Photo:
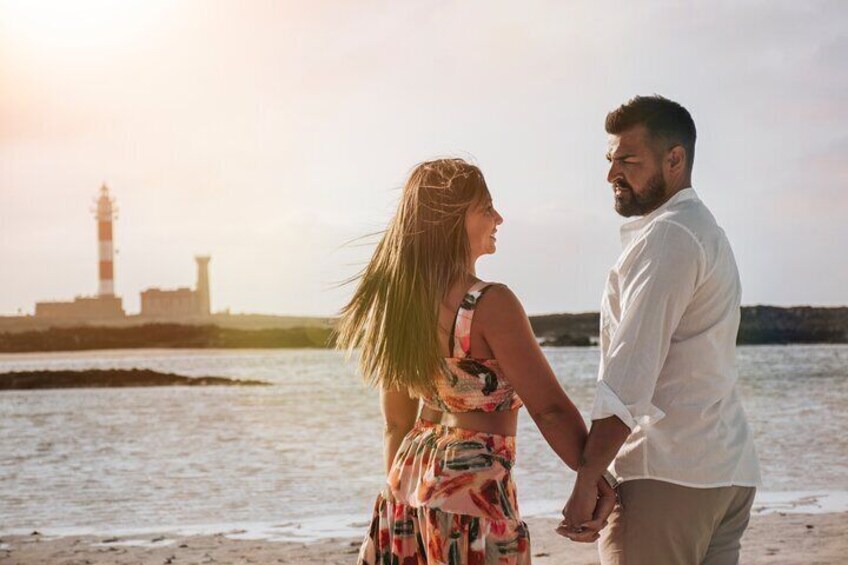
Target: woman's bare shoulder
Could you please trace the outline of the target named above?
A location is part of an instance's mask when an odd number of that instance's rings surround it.
[[[476,309],[475,320],[487,327],[496,327],[501,324],[512,324],[518,319],[525,319],[526,315],[520,300],[514,292],[506,285],[502,283],[493,283],[487,289],[483,297],[479,302]]]

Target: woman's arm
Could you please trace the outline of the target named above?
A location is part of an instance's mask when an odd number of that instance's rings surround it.
[[[381,407],[384,419],[384,457],[386,472],[390,469],[397,451],[405,435],[412,429],[418,413],[419,402],[417,398],[411,398],[406,391],[390,390],[381,389]]]
[[[587,428],[579,412],[561,387],[536,340],[524,309],[515,295],[505,286],[499,285],[489,289],[477,307],[475,321],[498,362],[504,374],[520,397],[545,439],[560,458],[573,470],[578,468],[587,434]]]

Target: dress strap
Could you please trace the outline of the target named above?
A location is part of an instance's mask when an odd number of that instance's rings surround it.
[[[471,345],[470,340],[472,319],[479,299],[493,284],[483,281],[478,281],[467,291],[457,311],[454,324],[452,331],[450,340],[452,356],[456,358],[467,357],[470,353],[470,349]]]

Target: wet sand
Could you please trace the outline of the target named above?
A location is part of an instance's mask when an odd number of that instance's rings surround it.
[[[101,565],[110,564],[265,564],[286,563],[303,565],[350,564],[355,562],[360,539],[336,538],[313,543],[300,543],[259,540],[230,539],[226,534],[198,536],[179,536],[163,533],[159,535],[114,537],[78,536],[52,538],[39,534],[0,537],[0,564],[21,564]],[[844,564],[848,550],[848,513],[809,514],[775,513],[752,517],[751,525],[743,538],[742,564]],[[552,532],[557,520],[549,518],[528,518],[532,538],[533,560],[535,565],[560,564],[586,565],[598,563],[596,545],[574,544]]]

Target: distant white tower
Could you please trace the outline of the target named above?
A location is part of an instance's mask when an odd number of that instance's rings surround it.
[[[210,293],[208,269],[208,265],[211,259],[211,256],[196,256],[197,268],[196,296],[197,304],[197,314],[203,316],[208,316],[211,314]]]
[[[113,221],[117,216],[117,208],[113,207],[114,201],[109,195],[108,189],[105,183],[101,187],[95,214],[98,226],[99,284],[98,296],[103,297],[114,297],[114,268]]]

